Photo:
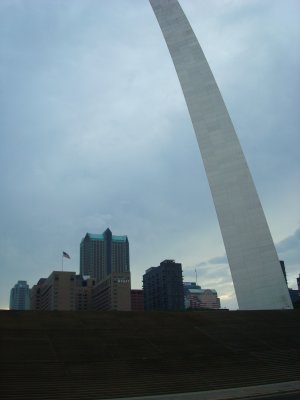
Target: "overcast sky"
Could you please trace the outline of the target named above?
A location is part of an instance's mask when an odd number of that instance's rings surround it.
[[[61,254],[63,250],[70,254],[72,260],[64,260],[64,269],[79,272],[79,244],[86,232],[101,233],[108,227],[117,235],[129,235],[132,288],[141,288],[143,271],[169,257],[182,263],[185,281],[194,281],[197,267],[199,284],[204,288],[215,288],[221,298],[221,306],[235,309],[237,305],[217,219],[198,147],[175,70],[154,14],[147,0],[0,0],[0,174],[0,208],[1,212],[0,235],[0,308],[8,308],[10,290],[18,280],[26,280],[31,286],[54,270],[61,270]],[[300,2],[296,0],[180,0],[181,4],[207,57],[233,121],[255,181],[279,256],[286,264],[289,286],[296,289],[296,278],[300,272],[300,172],[299,158],[300,94],[299,76],[300,64]]]

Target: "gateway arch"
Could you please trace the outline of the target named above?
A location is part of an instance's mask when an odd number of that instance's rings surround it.
[[[280,263],[258,195],[241,147],[231,120],[217,85],[204,54],[188,21],[177,0],[149,0],[160,26],[174,64],[183,92],[199,146],[212,195],[228,259],[239,308],[243,310],[268,309],[284,309],[293,308]]]

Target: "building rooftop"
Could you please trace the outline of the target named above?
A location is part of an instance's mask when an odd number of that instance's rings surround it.
[[[196,294],[202,294],[203,292],[203,290],[201,289],[187,289],[189,293]]]
[[[98,240],[102,241],[105,240],[105,235],[103,234],[99,234],[87,233],[91,240]],[[126,242],[127,238],[127,236],[125,235],[122,236],[118,235],[112,235],[112,240],[116,242]]]

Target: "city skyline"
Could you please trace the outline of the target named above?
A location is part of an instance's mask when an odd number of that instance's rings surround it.
[[[1,2],[1,45],[3,61],[1,106],[4,114],[0,117],[2,144],[0,151],[2,189],[1,202],[1,237],[0,266],[2,274],[0,308],[8,308],[9,291],[16,281],[24,279],[32,286],[38,276],[46,276],[60,265],[61,250],[65,250],[73,257],[65,263],[64,269],[79,270],[79,243],[84,232],[101,232],[108,226],[115,232],[128,235],[131,248],[132,287],[140,288],[143,271],[164,259],[172,258],[182,263],[185,280],[192,280],[197,267],[199,285],[216,288],[224,307],[236,308],[229,270],[205,175],[178,82],[151,8],[147,1],[136,3],[121,1],[103,5],[95,1],[76,1],[58,6],[49,0],[42,3],[30,1]],[[180,0],[181,4],[203,46],[237,130],[255,181],[280,258],[285,261],[289,286],[296,288],[296,278],[299,274],[299,161],[297,157],[299,116],[297,112],[300,62],[297,50],[300,39],[300,29],[297,23],[298,1],[236,2],[212,2]]]

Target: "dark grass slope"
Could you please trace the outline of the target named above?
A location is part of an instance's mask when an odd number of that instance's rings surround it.
[[[290,311],[230,312],[225,311],[140,313],[120,312],[101,313],[97,312],[22,312],[0,311],[1,362],[0,367],[0,399],[98,399],[131,396],[186,392],[237,387],[295,380],[300,380],[300,310]]]

